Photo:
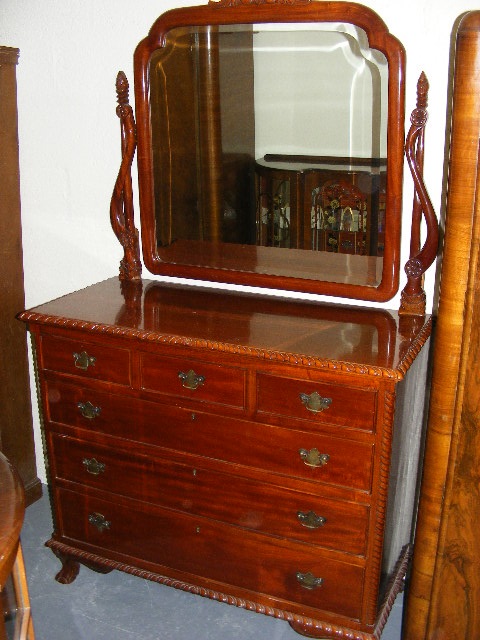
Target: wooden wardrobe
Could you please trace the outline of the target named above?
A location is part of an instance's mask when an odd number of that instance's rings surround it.
[[[433,639],[474,640],[480,637],[480,361],[480,278],[479,267],[480,225],[480,203],[477,193],[480,183],[479,149],[480,123],[480,11],[472,11],[461,17],[456,26],[455,59],[445,240],[437,325],[434,346],[431,400],[411,583],[406,608],[405,638],[411,640]]]
[[[1,239],[0,264],[1,271],[0,286],[0,350],[2,365],[2,373],[0,389],[0,449],[17,469],[25,487],[27,504],[39,498],[42,492],[40,481],[37,477],[31,408],[25,327],[14,317],[24,305],[23,264],[20,207],[20,187],[17,118],[16,66],[18,61],[19,49],[1,46],[0,51],[0,235]]]

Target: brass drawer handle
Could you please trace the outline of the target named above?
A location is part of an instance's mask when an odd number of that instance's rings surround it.
[[[320,453],[317,448],[312,448],[311,450],[307,450],[302,448],[299,452],[301,458],[307,466],[320,467],[326,465],[330,457],[329,455],[324,453]]]
[[[318,515],[313,511],[306,512],[298,511],[297,513],[297,517],[302,526],[311,529],[316,529],[322,527],[326,522],[326,518]]]
[[[178,373],[178,377],[182,382],[182,386],[187,389],[196,390],[199,386],[203,385],[205,381],[205,377],[201,375],[197,375],[192,369],[186,373],[182,371]]]
[[[107,529],[110,529],[111,522],[107,520],[101,513],[96,512],[89,515],[88,518],[89,523],[96,527],[100,532],[102,532]]]
[[[94,406],[91,402],[87,401],[86,403],[79,402],[77,405],[83,417],[87,418],[87,419],[91,420],[99,416],[101,412],[101,408]]]
[[[93,475],[97,476],[104,472],[106,467],[105,463],[100,462],[93,458],[92,459],[85,458],[82,462],[87,472]]]
[[[87,370],[89,366],[95,366],[96,358],[92,356],[89,356],[87,352],[83,351],[80,353],[73,353],[74,363],[75,367],[83,370]]]
[[[300,398],[305,407],[310,411],[314,413],[319,413],[329,408],[332,402],[331,398],[322,397],[319,393],[315,391],[309,395],[304,393],[300,393]]]
[[[313,590],[323,585],[323,578],[319,577],[316,577],[310,572],[305,573],[297,572],[296,576],[297,580],[302,587],[309,590]]]

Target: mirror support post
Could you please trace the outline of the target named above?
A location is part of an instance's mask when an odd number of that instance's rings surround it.
[[[131,167],[136,147],[136,139],[135,122],[132,108],[129,104],[129,84],[124,72],[120,71],[117,76],[116,83],[117,100],[118,104],[116,111],[121,123],[121,145],[122,159],[111,199],[110,212],[111,225],[117,238],[124,249],[124,256],[120,263],[119,280],[124,281],[137,281],[141,279],[142,266],[141,266],[138,231],[135,227],[134,222],[133,193],[132,188]]]
[[[412,214],[410,257],[405,266],[405,271],[407,275],[407,283],[401,294],[401,300],[399,314],[403,315],[424,316],[426,309],[426,298],[423,286],[423,277],[425,272],[431,265],[436,258],[438,246],[438,221],[423,180],[424,132],[427,119],[428,81],[423,71],[417,83],[417,105],[411,116],[411,126],[406,139],[405,152],[414,183],[415,190]],[[420,250],[420,228],[422,217],[422,212],[425,218],[427,230],[427,236],[423,246]]]

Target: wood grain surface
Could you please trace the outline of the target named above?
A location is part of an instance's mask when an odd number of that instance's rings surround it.
[[[480,372],[478,355],[480,326],[478,311],[480,300],[478,273],[478,249],[480,237],[480,215],[477,195],[479,183],[478,143],[480,127],[480,12],[476,11],[465,15],[459,24],[456,43],[451,142],[445,240],[438,315],[435,340],[431,401],[421,495],[410,590],[407,605],[405,637],[411,640],[432,639],[460,639],[472,640],[480,637],[480,549],[478,533],[480,522],[480,508],[478,452],[480,448],[479,421],[479,382]]]

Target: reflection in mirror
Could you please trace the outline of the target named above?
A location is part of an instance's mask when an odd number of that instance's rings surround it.
[[[388,99],[388,65],[383,53],[369,48],[365,31],[346,23],[319,23],[315,24],[287,24],[239,25],[174,28],[166,34],[165,46],[154,51],[150,61],[150,103],[156,240],[160,257],[171,262],[190,264],[229,267],[229,257],[251,255],[251,269],[275,275],[295,276],[291,263],[283,274],[281,255],[268,254],[263,264],[259,264],[259,252],[247,251],[246,246],[292,249],[304,265],[302,269],[312,278],[319,264],[297,254],[298,250],[376,257],[359,268],[369,272],[369,286],[378,286],[381,281],[385,231],[385,213]],[[335,257],[330,255],[332,269],[321,278],[335,282]],[[349,281],[356,284],[354,272]]]

